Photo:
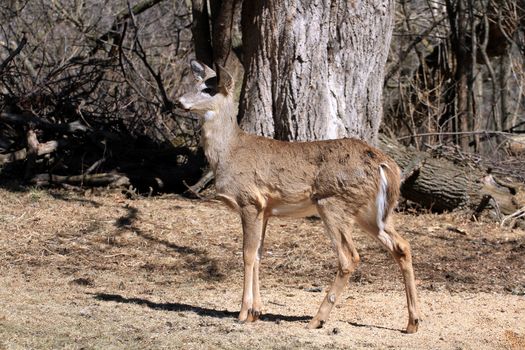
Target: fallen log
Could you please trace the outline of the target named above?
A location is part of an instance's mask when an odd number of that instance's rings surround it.
[[[379,145],[382,150],[397,162],[402,170],[403,181],[401,188],[401,193],[404,198],[436,212],[451,211],[458,209],[471,209],[474,215],[481,212],[486,208],[491,208],[495,210],[500,221],[506,216],[514,214],[525,206],[525,186],[521,184],[499,180],[487,171],[466,162],[462,164],[443,158],[434,158],[428,153],[419,151],[413,148],[406,147],[394,140],[381,135]]]
[[[381,136],[379,147],[387,154],[396,161],[402,170],[403,180],[401,191],[404,198],[417,203],[425,207],[439,212],[448,211],[471,206],[475,203],[479,203],[482,197],[481,190],[483,186],[481,181],[485,174],[478,170],[457,165],[445,159],[433,158],[430,154],[406,147],[392,139]]]

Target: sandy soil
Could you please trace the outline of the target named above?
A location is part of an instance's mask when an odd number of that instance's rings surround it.
[[[100,195],[55,191],[0,189],[0,349],[79,349],[268,348],[277,349],[304,348],[483,349],[525,349],[525,231],[503,229],[491,223],[473,222],[460,215],[398,214],[395,219],[400,232],[411,242],[422,311],[424,319],[417,334],[408,336],[402,332],[407,322],[406,302],[400,273],[388,254],[372,240],[356,230],[355,236],[362,262],[324,328],[312,331],[304,328],[316,311],[335,273],[336,259],[322,230],[321,221],[314,219],[289,220],[273,219],[269,223],[265,256],[262,263],[262,292],[265,316],[257,323],[244,325],[235,322],[241,298],[241,238],[239,218],[216,201],[192,201],[174,196],[129,199],[118,193]]]

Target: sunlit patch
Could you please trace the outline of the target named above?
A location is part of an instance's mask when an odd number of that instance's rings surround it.
[[[213,111],[206,111],[204,115],[204,119],[207,121],[211,120],[215,117],[216,113]]]

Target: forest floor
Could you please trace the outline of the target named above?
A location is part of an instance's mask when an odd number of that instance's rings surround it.
[[[242,266],[240,221],[235,214],[216,201],[190,200],[174,196],[130,199],[119,193],[100,194],[57,191],[0,189],[0,349],[208,349],[212,348],[311,349],[378,349],[525,349],[525,231],[501,229],[495,224],[471,221],[459,214],[397,214],[395,219],[399,232],[411,242],[423,320],[416,335],[403,334],[407,321],[406,300],[400,272],[390,257],[375,241],[356,230],[355,239],[362,261],[324,328],[309,331],[304,327],[317,310],[336,272],[336,260],[318,219],[270,219],[261,273],[262,294],[265,314],[257,323],[243,325],[236,321],[241,296]]]

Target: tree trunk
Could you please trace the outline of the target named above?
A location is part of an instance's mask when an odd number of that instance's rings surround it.
[[[249,132],[286,140],[302,140],[329,139],[353,136],[375,143],[382,113],[381,98],[385,63],[389,49],[392,30],[394,0],[370,0],[340,1],[317,0],[301,1],[254,0],[244,2],[242,19],[245,77],[239,115],[243,129]]]
[[[208,65],[212,65],[213,59],[213,54],[211,44],[211,40],[208,9],[207,6],[207,1],[203,0],[192,0],[192,31],[196,58],[204,63]]]

